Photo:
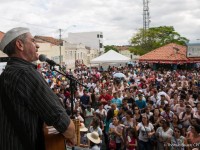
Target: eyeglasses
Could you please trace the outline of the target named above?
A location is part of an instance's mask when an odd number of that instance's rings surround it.
[[[181,132],[177,130],[176,130],[173,131],[179,133]]]

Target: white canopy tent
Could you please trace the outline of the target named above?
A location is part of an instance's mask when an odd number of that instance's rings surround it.
[[[109,50],[109,51],[100,56],[95,58],[90,61],[91,64],[95,64],[110,63],[115,63],[126,62],[130,61],[130,58],[127,57],[113,50]]]

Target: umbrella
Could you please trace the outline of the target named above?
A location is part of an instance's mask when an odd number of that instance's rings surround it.
[[[163,91],[162,91],[158,93],[158,96],[165,95],[166,97],[167,93]]]
[[[114,77],[121,78],[125,78],[126,76],[122,73],[116,73],[112,76]]]
[[[134,63],[130,61],[126,64],[130,65],[134,65]]]

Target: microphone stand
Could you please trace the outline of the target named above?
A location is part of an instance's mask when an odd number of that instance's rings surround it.
[[[70,94],[71,110],[71,114],[70,118],[73,119],[75,119],[74,112],[73,108],[74,108],[75,92],[77,84],[81,85],[86,88],[88,87],[78,81],[77,78],[76,78],[72,75],[70,75],[65,73],[61,73],[64,72],[65,72],[61,66],[59,66],[60,69],[62,72],[59,71],[56,69],[55,68],[53,65],[50,65],[50,69],[53,71],[55,71],[60,74],[64,76],[68,79],[69,79],[70,83]],[[74,147],[72,147],[72,150],[74,150]]]

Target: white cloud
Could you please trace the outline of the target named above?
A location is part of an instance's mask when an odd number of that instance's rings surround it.
[[[0,19],[1,17],[0,31],[5,32],[11,28],[18,26],[25,26],[30,28],[34,35],[36,34],[53,36],[58,37],[59,35],[58,29],[60,28],[65,31],[63,36],[67,36],[67,32],[77,32],[102,31],[104,35],[104,40],[105,44],[115,44],[120,45],[127,44],[133,34],[137,32],[138,29],[143,27],[143,0],[103,0],[99,1],[95,0],[23,0],[8,0],[6,1],[0,0]],[[150,0],[149,7],[151,20],[150,27],[160,26],[164,25],[169,26],[174,26],[175,30],[193,42],[198,42],[195,40],[200,38],[200,0]],[[72,25],[76,25],[76,27],[72,27]]]

